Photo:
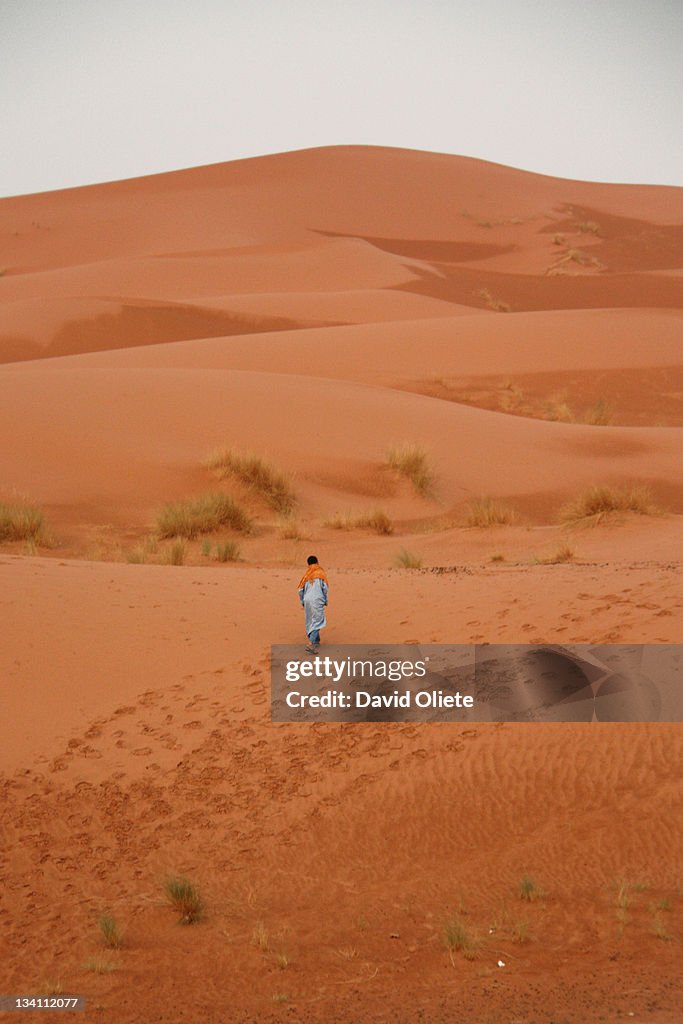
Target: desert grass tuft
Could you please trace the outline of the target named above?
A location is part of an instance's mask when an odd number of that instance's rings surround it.
[[[489,559],[490,563],[500,563],[505,561],[505,557],[503,553],[498,552],[491,555]]]
[[[296,503],[296,498],[287,477],[265,460],[251,452],[243,452],[232,449],[223,449],[210,456],[206,463],[207,468],[219,479],[233,477],[246,485],[265,500],[270,507],[281,513],[291,512]]]
[[[189,539],[227,527],[240,532],[248,533],[251,527],[250,517],[232,497],[221,493],[209,493],[192,500],[167,504],[159,513],[157,519],[157,533],[160,538],[179,537]]]
[[[322,525],[332,529],[349,531],[355,529],[370,529],[381,535],[391,535],[393,531],[393,525],[386,513],[378,509],[371,512],[354,516],[350,513],[338,513],[324,520]]]
[[[276,1004],[287,1004],[290,1000],[290,996],[285,993],[274,993],[272,996],[272,1002]]]
[[[422,567],[422,561],[421,557],[409,551],[405,547],[401,547],[394,559],[393,564],[395,568],[412,569],[418,569]]]
[[[223,563],[238,561],[240,560],[240,547],[235,541],[226,541],[225,542],[216,544],[214,556],[217,561]]]
[[[537,556],[534,561],[538,564],[548,565],[557,564],[564,564],[573,562],[576,554],[574,548],[567,544],[564,544],[553,553],[543,556]]]
[[[100,974],[108,973],[118,970],[118,965],[108,958],[103,956],[94,956],[87,959],[84,965],[84,969],[88,971]]]
[[[163,564],[168,565],[179,566],[184,565],[187,552],[187,548],[185,544],[182,540],[176,540],[162,552],[161,560]]]
[[[591,220],[579,222],[575,225],[577,230],[581,233],[589,233],[594,235],[597,237],[602,237],[602,230],[600,226],[597,222]]]
[[[583,414],[582,422],[587,425],[602,426],[608,425],[612,422],[613,416],[613,410],[611,405],[601,398],[590,408]]]
[[[252,944],[257,948],[263,952],[268,952],[270,949],[270,934],[263,921],[258,921],[254,927],[252,934]]]
[[[527,902],[532,902],[542,897],[544,894],[538,887],[534,879],[530,875],[525,874],[520,881],[518,889],[518,894],[520,899]]]
[[[652,934],[657,938],[663,941],[671,941],[673,937],[660,914],[655,914],[652,925]]]
[[[295,518],[291,515],[281,515],[278,525],[278,533],[282,540],[299,540],[303,539],[299,524]]]
[[[357,517],[355,521],[355,525],[360,528],[368,528],[381,535],[391,535],[393,532],[393,524],[387,515],[381,510],[375,510]]]
[[[641,486],[633,486],[629,488],[615,488],[604,485],[594,485],[573,501],[562,507],[559,514],[560,521],[569,525],[582,524],[597,524],[616,514],[630,512],[642,515],[657,515],[660,511],[653,503],[648,489]]]
[[[42,511],[35,506],[23,502],[15,504],[0,504],[0,541],[14,541],[19,540],[32,541],[35,545],[45,541],[46,537],[45,521]]]
[[[420,446],[414,445],[398,445],[391,447],[387,454],[387,465],[400,475],[405,477],[412,482],[415,492],[424,497],[430,496],[433,492],[435,480],[433,471],[430,467],[426,452]]]
[[[101,935],[105,946],[112,949],[119,949],[123,944],[123,935],[114,917],[110,913],[106,912],[101,914],[98,922]]]
[[[511,307],[508,303],[494,297],[489,289],[484,288],[479,290],[478,295],[484,302],[486,308],[490,309],[497,312],[511,312]]]
[[[185,924],[195,923],[201,919],[204,911],[202,899],[196,886],[184,877],[171,876],[164,882],[164,890],[170,905],[180,914],[180,923]]]
[[[515,510],[503,502],[486,496],[480,498],[472,499],[468,504],[466,514],[466,524],[471,527],[492,527],[498,525],[508,525],[514,523],[517,517]]]
[[[473,959],[476,954],[479,943],[477,939],[471,932],[461,917],[455,916],[448,919],[443,926],[443,935],[446,946],[450,953],[461,952],[466,959]]]

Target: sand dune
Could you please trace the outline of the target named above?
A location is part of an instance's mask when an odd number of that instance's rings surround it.
[[[275,725],[269,718],[270,645],[304,639],[295,584],[312,549],[331,574],[330,623],[323,640],[338,643],[680,643],[683,620],[680,555],[683,526],[683,189],[571,182],[459,157],[368,147],[336,146],[0,201],[0,502],[34,501],[47,519],[48,541],[0,540],[3,843],[0,852],[0,922],[9,952],[0,966],[0,990],[83,992],[92,1022],[184,1019],[356,1024],[585,1022],[629,1017],[653,1024],[679,1024],[683,1000],[677,954],[683,929],[680,793],[681,724],[479,725]],[[159,507],[212,490],[231,493],[255,519],[251,535],[222,531],[183,544],[184,566],[166,565],[173,541],[153,536]],[[286,520],[243,482],[214,480],[203,463],[214,447],[252,449],[284,473],[296,497],[295,515]],[[606,515],[597,525],[560,523],[560,507],[592,485],[647,487],[662,513]],[[202,923],[182,929],[162,893],[168,874],[184,874],[200,886],[207,907]],[[392,444],[419,445],[435,477],[426,495],[385,464]],[[518,519],[495,528],[467,525],[467,502],[483,495],[511,504]],[[121,950],[103,950],[97,920],[107,910],[126,928]],[[445,926],[457,918],[472,942],[471,958],[446,948]],[[227,539],[239,542],[239,562],[217,562],[214,548]],[[391,533],[356,521],[381,509]],[[423,569],[391,569],[403,547]],[[535,879],[534,900],[519,899],[523,876]]]

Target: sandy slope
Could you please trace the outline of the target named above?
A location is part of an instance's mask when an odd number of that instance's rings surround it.
[[[440,154],[353,147],[294,153],[0,202],[0,502],[25,494],[44,508],[55,545],[29,557],[23,542],[3,542],[0,555],[3,839],[0,849],[0,925],[10,951],[0,966],[4,993],[61,984],[89,997],[88,1021],[255,1021],[540,1024],[622,1020],[679,1024],[683,1002],[678,955],[683,929],[680,725],[480,726],[272,725],[269,713],[269,645],[303,638],[294,584],[312,547],[332,574],[329,642],[681,642],[683,621],[680,563],[683,490],[682,189],[575,183]],[[234,493],[257,520],[236,565],[220,565],[189,543],[184,566],[124,564],[153,529],[159,506],[214,488]],[[294,529],[240,484],[213,482],[201,462],[222,443],[252,448],[288,473],[298,499]],[[592,483],[647,484],[668,514],[609,519],[598,527],[565,529],[556,522],[560,505]],[[161,883],[170,872],[184,872],[200,884],[207,906],[204,923],[184,929],[164,902]],[[436,475],[432,496],[422,497],[383,465],[390,445],[421,444]],[[465,527],[465,502],[478,494],[500,497],[517,507],[518,523],[491,529]],[[393,534],[331,528],[328,517],[382,508],[392,520]],[[458,914],[476,942],[473,960],[446,951],[443,924]],[[96,918],[108,908],[127,930],[122,950],[102,953]],[[422,559],[423,571],[390,569],[400,546]],[[522,875],[533,874],[543,895],[527,904],[517,894]],[[568,544],[574,564],[540,564]],[[147,547],[147,561],[162,562],[169,544]],[[85,965],[103,954],[113,972]],[[611,422],[590,425],[598,409]]]

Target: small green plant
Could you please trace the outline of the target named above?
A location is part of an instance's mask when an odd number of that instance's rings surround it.
[[[296,503],[295,495],[286,476],[260,457],[251,452],[241,452],[234,449],[224,449],[214,453],[206,462],[207,468],[219,479],[234,477],[249,487],[266,501],[269,506],[280,513],[290,512]]]
[[[37,545],[45,540],[45,523],[42,511],[38,508],[26,503],[0,504],[0,542],[21,540],[30,541]]]
[[[528,902],[532,902],[540,898],[543,894],[537,886],[534,880],[530,875],[526,874],[521,879],[518,890],[519,898],[524,901]]]
[[[647,488],[636,486],[624,489],[610,487],[605,485],[595,485],[571,502],[562,507],[559,515],[560,521],[570,525],[581,524],[596,525],[615,514],[630,512],[642,515],[657,515],[660,511],[652,502],[650,493]]]
[[[470,931],[461,917],[456,916],[448,919],[445,923],[443,929],[444,940],[449,953],[462,952],[466,959],[474,959],[479,944],[477,939]]]
[[[668,897],[664,897],[659,900],[653,905],[653,911],[664,911],[668,912],[672,910],[672,902]]]
[[[120,949],[123,943],[123,937],[119,927],[114,917],[110,913],[106,912],[99,917],[99,929],[105,946],[112,949]]]
[[[164,890],[169,902],[180,916],[180,923],[185,924],[195,923],[201,919],[204,911],[202,899],[196,886],[184,877],[171,876],[164,882]]]
[[[211,541],[207,538],[205,538],[202,543],[201,550],[203,556],[207,558],[211,556],[212,549],[212,545]]]
[[[422,559],[415,554],[408,551],[405,547],[401,547],[395,558],[393,563],[395,568],[414,569],[418,569],[422,567]]]
[[[470,500],[466,510],[466,524],[471,527],[482,527],[486,528],[498,525],[508,525],[514,523],[516,519],[516,512],[507,504],[487,496]]]
[[[227,541],[216,545],[215,557],[217,561],[225,563],[226,562],[238,561],[240,558],[240,547],[235,541]]]
[[[426,452],[417,445],[395,445],[388,451],[386,462],[388,466],[400,475],[410,480],[416,493],[424,497],[429,497],[433,492],[435,481],[434,473],[430,467]]]
[[[164,538],[179,537],[191,540],[202,534],[210,533],[225,527],[241,532],[248,533],[251,528],[251,519],[244,510],[229,496],[222,493],[210,493],[188,501],[167,504],[159,513],[157,519],[157,532],[159,537]]]

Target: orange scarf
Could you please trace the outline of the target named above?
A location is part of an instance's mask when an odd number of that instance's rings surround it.
[[[307,582],[310,582],[315,579],[320,579],[329,585],[327,577],[324,571],[319,564],[314,564],[309,566],[298,584],[298,589],[304,587]]]

